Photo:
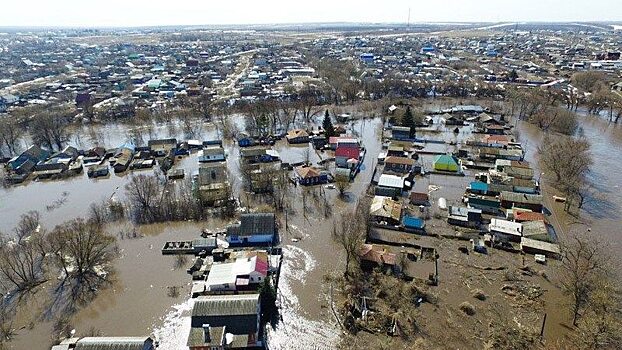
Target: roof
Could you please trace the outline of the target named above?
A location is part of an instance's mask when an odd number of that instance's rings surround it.
[[[267,257],[263,258],[259,256],[254,256],[246,258],[237,258],[234,262],[226,263],[219,263],[213,264],[207,278],[207,287],[226,284],[235,284],[237,276],[241,276],[250,275],[253,271],[265,276],[267,275],[268,266]]]
[[[360,155],[358,147],[343,147],[341,143],[339,143],[335,152],[335,156],[338,157],[344,157],[350,159],[350,158],[357,159],[358,159]]]
[[[295,169],[298,176],[304,179],[316,177],[320,176],[320,171],[317,169],[313,167],[299,167]]]
[[[417,192],[411,192],[410,197],[411,200],[414,201],[427,201],[429,200],[429,196],[427,193]]]
[[[546,224],[542,221],[527,221],[522,223],[523,227],[523,236],[529,237],[534,236],[539,236],[544,237],[548,236],[548,230]]]
[[[259,304],[259,294],[240,294],[238,295],[217,295],[201,296],[196,299],[192,313],[192,317],[201,316],[223,316],[246,315],[257,315]]]
[[[381,196],[375,196],[372,201],[370,209],[370,215],[373,216],[380,217],[391,218],[397,221],[400,220],[402,208],[400,203],[391,199],[392,198]]]
[[[386,174],[382,174],[379,179],[378,182],[378,186],[383,187],[387,187],[403,189],[404,185],[404,180],[402,177],[394,175]]]
[[[510,221],[494,218],[492,218],[488,229],[492,232],[497,232],[510,235],[518,236],[522,236],[522,224]]]
[[[187,347],[195,347],[200,346],[204,347],[219,346],[223,345],[224,342],[225,330],[226,327],[209,327],[209,342],[205,342],[205,329],[202,327],[192,327],[190,330],[187,343]]]
[[[153,343],[150,337],[86,337],[79,340],[76,344],[75,350],[148,350],[153,349]]]
[[[292,130],[287,133],[286,138],[289,139],[301,137],[308,137],[309,135],[305,130],[299,129],[294,129],[296,130]]]
[[[525,237],[522,237],[520,245],[521,249],[526,248],[539,251],[553,253],[559,255],[561,252],[560,248],[558,244],[537,240]]]
[[[414,160],[409,158],[403,157],[390,156],[385,159],[385,164],[397,164],[408,165],[412,166],[415,162]]]
[[[514,220],[518,222],[527,221],[540,221],[544,222],[545,218],[543,214],[541,213],[532,212],[528,211],[519,211],[514,213]]]
[[[234,234],[242,236],[251,236],[257,234],[273,234],[276,230],[275,217],[273,213],[250,213],[250,214],[241,214],[241,221],[239,225],[233,225],[228,228],[227,233],[230,234]]]
[[[378,264],[395,265],[396,263],[396,255],[392,253],[388,252],[383,248],[370,244],[363,244],[359,251],[359,255],[362,260],[374,262]]]
[[[403,220],[403,223],[405,227],[412,228],[422,228],[425,226],[423,220],[419,218],[409,216],[405,216]]]
[[[517,203],[530,204],[542,204],[543,199],[541,195],[526,194],[513,192],[503,191],[500,197],[502,201],[508,201]]]
[[[452,156],[444,154],[445,155],[437,155],[434,160],[434,164],[440,164],[453,165],[457,166],[458,164]]]
[[[479,181],[475,181],[470,183],[470,189],[474,191],[478,191],[487,192],[488,190],[488,184]]]

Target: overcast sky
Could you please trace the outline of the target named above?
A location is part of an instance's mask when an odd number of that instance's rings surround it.
[[[294,0],[103,0],[3,0],[0,9],[0,26],[122,26],[177,25],[245,24],[327,22],[407,22],[409,6],[411,10],[411,22],[437,22],[442,21],[463,22],[476,21],[480,22],[523,21],[622,21],[622,0],[374,0],[312,0],[306,1]]]

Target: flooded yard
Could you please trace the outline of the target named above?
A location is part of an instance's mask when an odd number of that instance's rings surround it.
[[[216,220],[204,222],[151,225],[135,228],[128,223],[110,225],[109,232],[118,237],[121,255],[115,263],[114,281],[111,287],[100,292],[94,301],[74,315],[70,325],[79,334],[96,331],[104,335],[123,336],[152,334],[159,340],[161,349],[179,349],[185,347],[192,303],[187,297],[190,291],[191,281],[184,268],[175,268],[174,257],[162,256],[160,250],[165,241],[196,238],[202,229],[223,229],[227,223]],[[288,226],[281,229],[285,257],[279,287],[278,303],[281,307],[281,319],[276,328],[268,332],[272,349],[333,348],[339,337],[339,330],[328,306],[327,286],[323,284],[323,275],[341,270],[330,236],[335,218],[352,204],[338,199],[336,190],[325,190],[334,215],[326,220],[319,214],[308,215],[306,211],[319,209],[303,208],[296,198],[309,189],[294,187],[292,191],[293,213],[288,219]],[[73,218],[87,216],[90,204],[111,198],[123,201],[125,197],[125,187],[134,172],[129,172],[121,175],[113,174],[106,178],[92,180],[84,173],[69,179],[50,181],[33,181],[20,185],[0,189],[0,231],[11,233],[20,215],[32,210],[39,211],[44,228],[49,229]],[[10,348],[39,350],[50,349],[53,319],[37,315],[41,302],[23,313],[16,338],[9,344]],[[349,190],[349,198],[355,198],[363,193],[371,179],[374,165],[381,146],[378,134],[380,119],[351,122],[350,131],[360,136],[368,152],[361,171]],[[79,149],[98,145],[114,147],[126,141],[128,132],[123,126],[114,125],[75,140]],[[313,163],[328,157],[329,153],[317,153],[310,145],[290,146],[283,140],[273,146],[279,153],[283,162],[292,163],[302,162],[307,158]],[[239,147],[233,143],[224,143],[232,182],[238,194],[242,180],[239,171]],[[195,153],[176,162],[175,168],[183,168],[188,176],[199,169]],[[156,127],[152,137],[182,137],[170,133],[170,128]],[[207,127],[202,139],[216,139],[217,135],[215,128]],[[31,330],[25,322],[30,319],[39,320]],[[178,288],[178,295],[171,296],[167,291],[174,286]],[[143,170],[135,173],[151,174],[154,170]],[[48,291],[39,290],[37,300]],[[301,239],[296,243],[291,242],[293,237]],[[318,186],[311,191],[321,191]]]

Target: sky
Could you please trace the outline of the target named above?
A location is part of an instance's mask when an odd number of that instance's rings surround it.
[[[374,0],[312,0],[306,1],[294,0],[93,0],[3,0],[0,9],[0,26],[126,27],[131,26],[247,24],[338,22],[403,23],[408,20],[408,9],[411,9],[411,22],[509,22],[532,21],[622,21],[622,0]]]

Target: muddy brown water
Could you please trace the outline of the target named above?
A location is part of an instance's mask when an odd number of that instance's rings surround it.
[[[592,185],[599,193],[599,200],[587,201],[578,219],[566,215],[561,211],[562,205],[555,203],[548,197],[549,205],[553,206],[558,214],[557,218],[562,226],[568,226],[568,229],[575,231],[583,231],[590,227],[593,236],[604,244],[609,253],[615,256],[622,254],[622,233],[620,229],[622,206],[621,188],[622,184],[622,125],[610,123],[598,117],[582,115],[579,119],[582,132],[591,145],[591,151],[594,161],[588,179]],[[544,134],[532,125],[520,122],[519,126],[521,141],[527,147],[526,158],[534,167],[538,166],[537,160],[538,156],[537,148],[541,143]],[[559,236],[563,241],[565,232],[561,232]],[[586,225],[573,223],[578,221],[586,222]],[[542,176],[546,178],[546,173]]]
[[[163,341],[161,349],[185,349],[185,338],[189,305],[186,301],[191,281],[184,269],[174,269],[174,258],[162,256],[160,250],[165,241],[196,238],[203,228],[222,228],[227,223],[210,221],[197,223],[178,223],[144,226],[139,229],[143,238],[118,240],[123,254],[115,263],[116,273],[112,287],[103,291],[92,303],[74,315],[72,322],[77,334],[84,334],[92,328],[111,336],[148,335],[154,333],[171,337],[172,341]],[[322,284],[322,276],[339,268],[339,256],[329,239],[333,223],[332,219],[324,220],[319,213],[304,215],[299,201],[295,199],[303,189],[296,187],[291,193],[296,213],[289,218],[289,230],[282,230],[287,263],[280,283],[281,291],[280,302],[283,308],[283,320],[271,335],[271,343],[276,348],[292,348],[292,339],[305,339],[306,344],[313,342],[317,348],[333,348],[339,332],[327,312],[327,303]],[[10,234],[21,214],[31,210],[41,211],[43,228],[50,229],[66,220],[87,215],[90,204],[113,196],[119,200],[124,200],[125,185],[131,177],[131,173],[120,175],[112,174],[107,178],[91,180],[84,174],[66,180],[48,181],[36,181],[0,190],[0,230]],[[349,130],[361,136],[368,151],[363,170],[350,190],[352,197],[360,195],[370,181],[374,165],[381,146],[376,135],[381,122],[377,119],[349,123]],[[11,349],[49,349],[52,327],[52,321],[37,322],[32,329],[25,328],[28,317],[37,317],[37,311],[32,308],[23,313],[16,325],[20,329],[16,337],[9,345]],[[103,145],[110,147],[124,143],[127,131],[121,125],[106,126],[103,131],[91,137],[85,136],[78,140],[79,146],[85,148],[101,142],[101,134],[105,135]],[[310,146],[289,146],[283,141],[274,146],[285,163],[304,161],[308,148],[311,161],[316,162],[330,154],[317,155]],[[225,146],[233,184],[239,189],[241,181],[237,164],[239,149],[235,144],[228,142]],[[334,204],[334,217],[339,217],[341,211],[354,204],[336,201],[336,190],[326,190],[330,202]],[[184,168],[189,176],[199,168],[194,154],[178,162],[175,166]],[[133,230],[130,224],[110,226],[111,233]],[[180,287],[180,296],[175,298],[167,297],[167,288],[172,286]],[[176,137],[162,126],[154,137]],[[216,138],[212,130],[204,139]],[[293,237],[303,237],[298,243],[291,242]],[[137,173],[151,174],[153,170],[144,170]]]
[[[116,262],[116,282],[113,287],[105,291],[90,305],[75,315],[74,322],[78,334],[86,332],[92,327],[101,330],[104,335],[131,335],[150,334],[164,325],[182,326],[187,323],[188,306],[184,314],[175,313],[176,306],[184,305],[191,280],[184,270],[175,270],[173,258],[161,256],[160,249],[165,240],[195,238],[202,228],[224,226],[222,222],[170,224],[140,228],[144,238],[119,240],[124,256]],[[271,346],[278,349],[307,348],[312,344],[316,348],[332,349],[340,335],[328,306],[327,286],[323,284],[323,276],[328,273],[339,273],[342,269],[341,254],[331,241],[330,234],[335,219],[339,218],[342,212],[353,207],[354,200],[348,202],[337,199],[336,190],[325,190],[333,209],[333,217],[326,219],[318,212],[311,211],[305,218],[299,199],[301,188],[297,187],[291,192],[296,213],[288,218],[289,228],[281,230],[286,260],[280,285],[280,303],[283,308],[283,320],[270,335]],[[115,195],[122,199],[125,184],[130,177],[111,174],[110,179],[90,180],[85,175],[61,181],[33,182],[23,185],[0,190],[0,231],[10,232],[22,214],[30,210],[40,210],[46,229],[69,219],[86,215],[90,203]],[[596,160],[593,169],[593,181],[608,193],[606,205],[586,210],[593,232],[609,242],[611,250],[619,253],[622,248],[617,237],[617,227],[622,201],[618,188],[622,166],[622,128],[597,119],[586,119],[583,123],[583,131],[593,144],[592,151]],[[368,152],[361,172],[349,190],[353,199],[361,195],[369,184],[381,145],[378,135],[380,119],[353,122],[348,127],[359,134]],[[474,174],[468,171],[466,176],[461,178],[442,175],[433,175],[416,181],[415,190],[426,191],[429,185],[440,186],[439,190],[434,192],[432,198],[446,197],[449,204],[458,204],[466,186]],[[15,340],[9,344],[12,349],[49,349],[51,322],[38,323],[32,330],[21,330]],[[534,161],[536,150],[542,135],[536,128],[520,124],[521,139],[527,148],[527,160]],[[284,143],[278,143],[275,147],[285,162],[303,161],[306,154],[306,147],[291,147]],[[237,165],[239,158],[237,145],[225,144],[234,185],[239,188],[241,182]],[[105,140],[107,147],[123,143],[124,131],[115,126],[106,133],[110,139]],[[456,135],[445,131],[441,134],[430,133],[429,138],[440,138],[460,142],[468,137],[469,129]],[[190,156],[177,163],[189,174],[198,168],[195,156]],[[162,348],[176,349],[185,344],[184,327],[161,334],[181,334],[177,343]],[[182,288],[178,298],[167,297],[166,288],[175,285]],[[65,203],[49,211],[45,208],[63,197],[63,192],[67,192]],[[436,151],[452,151],[454,146],[429,144]],[[158,137],[171,137],[168,129],[162,127]],[[423,156],[421,161],[429,168],[433,157]],[[312,161],[320,160],[314,151],[309,151]],[[203,139],[216,135],[213,129]],[[549,331],[558,332],[553,326]],[[300,238],[294,243],[291,238]],[[176,319],[169,319],[171,313]]]

